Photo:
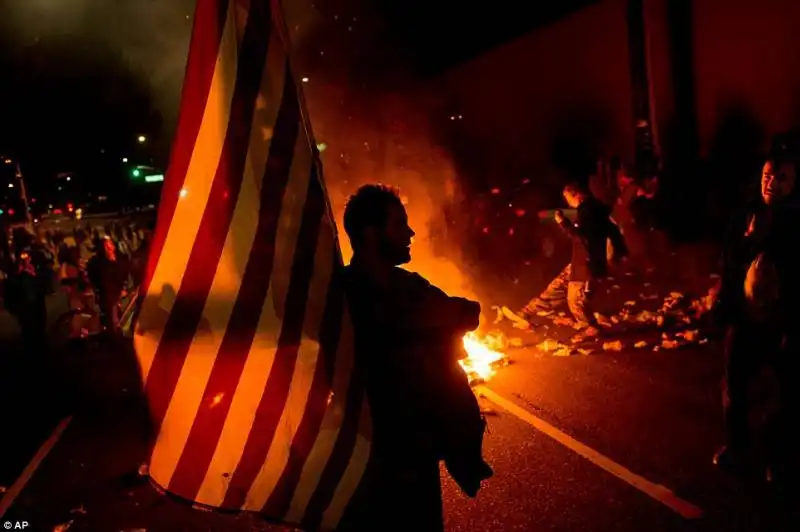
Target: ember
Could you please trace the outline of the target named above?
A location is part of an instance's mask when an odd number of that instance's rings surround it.
[[[463,338],[463,344],[468,357],[460,361],[461,366],[468,376],[471,383],[484,382],[493,376],[497,367],[505,364],[507,360],[504,354],[489,347],[487,340],[479,338],[475,333],[468,333]]]

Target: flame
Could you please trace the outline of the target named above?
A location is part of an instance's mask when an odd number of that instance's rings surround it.
[[[462,368],[469,377],[471,382],[478,381],[485,381],[491,378],[495,373],[497,366],[503,364],[506,359],[505,355],[501,352],[492,348],[496,342],[491,342],[490,338],[480,338],[474,333],[468,333],[463,338],[463,346],[468,356],[460,361]]]

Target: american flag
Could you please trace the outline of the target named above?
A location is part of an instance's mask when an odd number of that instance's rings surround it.
[[[362,477],[370,454],[370,419],[363,388],[353,373],[352,332],[337,274],[342,265],[337,235],[301,93],[291,73],[286,34],[278,0],[198,0],[176,135],[164,186],[133,334],[150,412],[157,432],[149,462],[150,479],[172,494],[209,507],[260,512],[269,518],[310,528],[332,529],[337,525]]]

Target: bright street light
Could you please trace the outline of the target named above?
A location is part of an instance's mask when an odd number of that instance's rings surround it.
[[[122,160],[123,163],[127,163],[128,162],[128,158],[127,157],[123,157]]]
[[[138,142],[140,143],[144,143],[147,140],[145,136],[144,135],[140,135],[138,138]]]

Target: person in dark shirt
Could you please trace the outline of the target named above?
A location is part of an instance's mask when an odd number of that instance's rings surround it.
[[[46,298],[53,269],[48,267],[44,256],[36,245],[33,236],[21,228],[14,231],[14,252],[15,258],[8,282],[7,304],[9,310],[19,322],[24,351],[27,361],[34,366],[47,356],[47,321]]]
[[[610,219],[610,209],[577,184],[568,184],[562,192],[566,202],[577,214],[574,222],[567,218],[562,211],[555,211],[555,222],[572,238],[572,255],[570,264],[542,293],[527,304],[521,314],[527,318],[538,310],[550,310],[565,297],[571,313],[577,324],[587,336],[597,334],[597,324],[592,303],[592,297],[598,282],[608,275],[607,243],[610,239],[613,249],[613,259],[618,260],[627,256],[627,249],[620,230]]]
[[[345,210],[344,225],[354,252],[352,260],[342,273],[353,326],[357,373],[364,382],[373,420],[372,458],[353,505],[340,528],[344,530],[443,530],[439,461],[443,460],[451,475],[468,495],[475,496],[483,480],[491,476],[492,470],[482,459],[482,441],[485,425],[476,399],[458,362],[464,355],[461,339],[466,332],[478,328],[480,304],[463,298],[449,296],[419,275],[397,267],[409,262],[413,232],[400,199],[392,189],[377,185],[361,187],[350,199]]]
[[[734,233],[736,237],[726,246],[723,274],[712,314],[717,324],[724,327],[726,368],[723,402],[728,443],[715,454],[713,463],[732,472],[745,473],[765,467],[768,477],[789,478],[798,473],[796,429],[795,424],[798,411],[798,341],[800,286],[798,279],[800,257],[795,248],[800,239],[800,195],[796,186],[796,160],[779,154],[767,161],[763,167],[761,181],[761,199]],[[750,386],[764,368],[772,368],[778,380],[778,415],[771,431],[775,438],[767,438],[766,453],[757,453],[750,422]]]
[[[97,293],[97,297],[104,325],[107,331],[112,334],[119,334],[119,308],[121,296],[128,273],[127,269],[128,265],[127,260],[117,255],[116,248],[112,239],[108,236],[97,239],[95,245],[96,253],[89,262],[87,266],[87,273],[92,284]]]

